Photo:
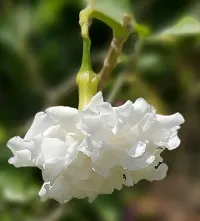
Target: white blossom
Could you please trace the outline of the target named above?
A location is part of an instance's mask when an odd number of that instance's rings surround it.
[[[160,155],[164,149],[172,150],[178,147],[180,143],[177,132],[184,120],[181,114],[177,113],[169,116],[165,116],[156,114],[156,110],[151,106],[142,98],[137,99],[134,104],[130,101],[119,107],[113,107],[108,103],[103,101],[102,93],[98,92],[84,109],[80,111],[74,108],[60,106],[50,107],[44,112],[37,113],[31,127],[23,139],[19,137],[15,137],[9,140],[7,145],[11,150],[14,156],[9,159],[9,163],[17,167],[35,166],[41,169],[44,183],[38,195],[44,198],[52,198],[61,203],[67,202],[74,197],[77,198],[83,198],[88,197],[90,201],[94,200],[99,194],[111,194],[115,189],[120,190],[123,185],[128,186],[132,186],[142,179],[145,179],[150,181],[163,179],[166,175],[167,167]]]

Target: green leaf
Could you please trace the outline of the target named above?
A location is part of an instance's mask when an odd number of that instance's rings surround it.
[[[35,182],[32,176],[31,175],[31,169],[22,168],[18,169],[8,164],[9,165],[1,165],[0,176],[0,191],[2,198],[8,201],[15,202],[24,203],[36,197],[39,189],[39,187]]]
[[[200,22],[195,18],[191,16],[185,16],[177,21],[171,26],[158,33],[153,35],[148,38],[148,40],[159,41],[159,40],[164,41],[172,41],[177,37],[182,37],[194,35],[200,35]]]
[[[168,28],[161,33],[161,35],[176,35],[174,36],[181,35],[191,35],[200,34],[200,23],[195,18],[191,17],[184,17],[183,19],[179,20],[176,24],[169,28]]]

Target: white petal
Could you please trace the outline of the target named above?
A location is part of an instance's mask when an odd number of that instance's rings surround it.
[[[122,185],[126,182],[123,177],[123,176],[125,172],[119,167],[117,167],[112,169],[110,175],[107,177],[105,179],[99,191],[100,194],[111,194],[114,190],[115,189],[121,190],[120,189],[124,186]]]
[[[68,163],[70,159],[68,158],[70,157],[63,157],[63,158],[50,161],[46,163],[45,164],[45,169],[42,170],[43,180],[46,181],[50,182],[51,186],[55,181],[65,168],[65,167]]]
[[[56,107],[51,107],[47,109],[46,110],[47,114],[51,116],[54,119],[60,122],[64,121],[65,122],[69,124],[75,124],[79,122],[80,118],[78,114],[78,110],[74,108],[62,106],[54,106]]]
[[[133,109],[133,105],[131,101],[127,101],[126,103],[118,107],[115,107],[114,109],[116,113],[117,117],[117,118],[121,119],[122,122],[124,122],[124,124],[128,123],[127,119],[128,120],[129,120],[131,115],[132,115]]]
[[[46,191],[45,187],[48,183],[49,185],[49,182],[45,182],[42,186],[39,192],[39,196],[41,196],[41,197],[45,195],[47,191]]]
[[[88,132],[86,133],[93,134],[102,128],[105,124],[104,120],[103,122],[102,119],[98,116],[91,116],[85,117],[87,116],[82,116],[82,120],[85,125],[85,130]]]
[[[90,140],[91,139],[88,138],[84,139],[78,147],[77,150],[83,153],[89,157],[91,156],[93,151],[93,147],[90,142]]]
[[[167,169],[168,171],[168,166],[164,163],[162,163],[158,168],[154,174],[154,180],[161,180],[165,178],[166,177]]]
[[[139,141],[137,144],[137,146],[134,145],[128,152],[129,155],[133,157],[138,157],[142,155],[146,150],[146,143]]]
[[[123,177],[125,180],[124,185],[128,186],[129,187],[134,185],[132,178],[132,177],[129,171],[127,171],[124,173],[124,177]]]
[[[147,111],[148,111],[149,107],[149,106],[145,100],[141,98],[137,99],[134,104],[130,101],[128,101],[124,104],[118,107],[114,108],[116,112],[117,116],[121,121],[121,123],[131,125],[133,126],[138,123]]]
[[[175,133],[170,136],[167,148],[170,150],[172,150],[176,148],[180,145],[180,141],[181,142],[178,136],[177,137],[177,133]]]
[[[157,113],[157,119],[158,121],[163,127],[168,128],[172,128],[179,125],[184,123],[184,119],[182,115],[179,113],[175,113],[177,114],[169,115],[170,116],[158,115]]]
[[[63,141],[65,141],[66,136],[66,132],[59,126],[61,125],[56,125],[58,126],[52,126],[47,129],[44,133],[44,137],[55,138],[57,138]]]
[[[77,182],[72,186],[76,187],[74,189],[74,195],[76,195],[76,189],[80,189],[85,191],[88,192],[88,191],[92,192],[96,194],[102,185],[104,181],[102,177],[97,174],[93,171],[90,173],[90,177],[86,180],[78,180],[78,182]],[[88,195],[84,196],[87,197],[87,196]]]
[[[147,167],[155,160],[155,156],[153,154],[146,151],[142,156],[135,158],[134,158],[130,156],[125,154],[121,154],[120,156],[120,160],[121,164],[124,169],[129,169],[127,170],[133,171]]]
[[[43,186],[43,187],[40,192],[40,196],[45,197],[52,198],[56,200],[60,203],[65,203],[69,201],[72,198],[71,193],[71,186],[65,180],[63,176],[59,176],[59,177],[51,187],[47,181]],[[46,191],[44,190],[45,188],[46,190]]]
[[[115,111],[117,112],[122,116],[127,117],[131,114],[133,107],[133,103],[130,101],[125,102],[123,105],[116,107],[114,107]]]
[[[15,167],[22,167],[31,166],[35,166],[31,158],[31,152],[28,150],[19,150],[21,151],[17,151],[14,156],[15,157],[10,158],[8,162],[11,164],[15,165]]]
[[[9,163],[12,164],[13,164],[17,167],[31,166],[35,166],[34,165],[33,161],[31,157],[31,153],[29,149],[32,148],[33,144],[33,143],[24,142],[24,140],[19,137],[14,137],[8,141],[7,145],[11,150],[14,155],[13,157],[9,159]]]
[[[150,105],[142,98],[138,98],[134,103],[133,106],[135,111],[142,113],[140,114],[145,114],[147,111]]]
[[[34,120],[32,125],[28,131],[24,138],[24,140],[30,140],[35,136],[42,133],[54,124],[54,123],[50,117],[45,113],[44,112],[40,112],[38,113],[37,113]]]
[[[86,110],[90,110],[95,112],[99,112],[98,111],[96,108],[98,106],[103,103],[103,99],[102,92],[98,92],[91,100],[89,104],[83,109]]]
[[[64,157],[67,152],[67,147],[64,142],[63,142],[56,138],[44,138],[42,145],[42,153],[45,161],[53,160],[54,159]]]
[[[71,177],[71,179],[75,178],[79,180],[88,180],[91,173],[92,173],[92,168],[91,170],[89,158],[85,155],[81,153],[80,152],[77,156],[76,160],[75,160],[70,164],[69,164],[63,172],[64,177],[66,175]],[[79,160],[79,159],[82,158],[81,160],[81,164]]]
[[[24,140],[18,136],[11,138],[7,143],[8,148],[14,153],[17,151],[18,151],[22,150],[27,149],[28,146],[31,146],[31,144],[27,142],[24,142]]]

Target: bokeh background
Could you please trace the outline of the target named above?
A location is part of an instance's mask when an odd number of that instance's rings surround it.
[[[104,84],[103,92],[105,97],[114,105],[119,105],[129,99],[134,101],[137,97],[143,97],[157,108],[159,113],[168,114],[181,111],[186,120],[180,132],[182,144],[176,151],[162,153],[165,161],[170,167],[168,175],[164,180],[150,183],[143,180],[132,188],[125,188],[121,191],[116,191],[111,195],[99,196],[91,205],[85,200],[73,200],[69,203],[61,206],[53,200],[41,202],[37,194],[42,183],[41,172],[35,168],[15,168],[7,162],[11,154],[6,145],[7,140],[13,136],[18,135],[23,136],[35,113],[49,106],[62,104],[77,107],[78,97],[77,88],[75,84],[75,77],[81,62],[82,45],[78,20],[79,13],[84,3],[80,0],[0,0],[0,7],[0,221],[73,221],[77,220],[88,221],[200,221],[200,215],[200,90],[200,25],[198,21],[200,17],[200,2],[196,0],[120,0],[116,0],[116,4],[123,2],[133,14],[137,22],[144,24],[152,31],[153,35],[143,41],[140,56],[136,60],[134,56],[137,36],[132,36],[125,46],[124,53],[119,62],[118,66]],[[99,71],[112,37],[112,30],[101,22],[95,20],[90,31],[92,42],[92,58],[94,70]],[[182,25],[172,26],[181,19],[184,21]],[[166,32],[168,26],[174,27]],[[187,17],[192,15],[194,20]],[[167,33],[162,36],[158,33]],[[133,60],[127,59],[130,55]]]

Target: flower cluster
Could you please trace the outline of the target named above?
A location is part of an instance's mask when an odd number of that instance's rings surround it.
[[[14,156],[9,159],[9,163],[19,167],[34,166],[41,169],[44,183],[39,193],[41,197],[54,199],[61,203],[67,202],[74,197],[77,198],[83,198],[88,197],[90,201],[94,200],[99,194],[108,194],[112,193],[114,189],[120,190],[123,185],[132,186],[142,179],[145,179],[150,181],[163,179],[166,175],[167,165],[163,163],[160,153],[166,148],[172,150],[178,147],[180,143],[177,133],[180,124],[184,122],[182,115],[178,113],[169,116],[165,116],[156,114],[156,110],[151,106],[142,98],[137,99],[134,103],[127,101],[124,105],[117,107],[113,107],[108,103],[103,101],[102,93],[98,92],[84,109],[80,111],[74,108],[60,106],[50,107],[44,112],[37,113],[31,127],[23,139],[19,137],[15,137],[9,140],[7,145],[12,151]]]

